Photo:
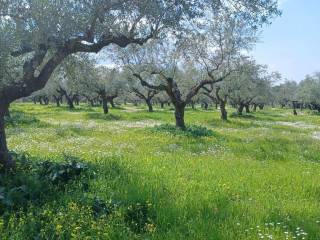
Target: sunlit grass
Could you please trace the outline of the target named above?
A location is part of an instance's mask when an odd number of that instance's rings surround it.
[[[9,148],[17,152],[26,152],[36,159],[53,159],[60,162],[66,154],[78,157],[85,161],[95,165],[98,170],[95,178],[90,181],[89,192],[78,190],[57,196],[56,200],[41,206],[32,206],[23,214],[6,216],[10,221],[9,226],[0,225],[0,239],[26,239],[39,232],[40,236],[59,236],[63,239],[70,237],[81,239],[168,239],[320,239],[320,140],[313,137],[320,130],[320,117],[306,111],[295,118],[290,110],[270,109],[253,113],[252,117],[230,118],[228,122],[221,122],[218,111],[187,110],[186,115],[186,124],[201,126],[213,131],[212,135],[196,137],[178,134],[169,134],[164,131],[151,131],[155,126],[174,123],[173,113],[169,108],[162,110],[156,108],[154,113],[149,113],[142,107],[127,106],[122,109],[111,109],[110,115],[105,116],[100,108],[90,108],[83,106],[74,111],[69,111],[65,108],[27,104],[14,104],[11,111],[24,112],[24,122],[7,126]],[[149,202],[152,214],[151,224],[145,233],[138,233],[131,231],[125,221],[124,212],[127,207],[138,202]],[[95,219],[83,203],[83,199],[96,197],[107,200],[111,199],[122,203],[117,212],[107,219]],[[42,213],[48,221],[42,221]],[[28,114],[33,121],[27,121]]]

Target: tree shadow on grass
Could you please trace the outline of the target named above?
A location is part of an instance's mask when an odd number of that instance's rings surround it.
[[[49,124],[41,121],[32,114],[24,113],[26,112],[16,110],[12,110],[10,113],[10,116],[5,117],[5,123],[7,127],[25,126],[36,127],[46,127],[50,126]]]
[[[194,138],[202,137],[209,137],[214,136],[214,132],[211,130],[204,127],[193,125],[187,126],[185,130],[180,129],[173,125],[167,124],[161,124],[163,125],[156,126],[150,129],[150,131],[155,132],[161,132],[173,135],[174,136],[175,136],[196,137]]]
[[[222,128],[220,127],[239,129],[246,129],[256,127],[258,128],[262,126],[261,125],[256,123],[250,119],[247,121],[239,121],[239,119],[235,118],[233,118],[226,121],[223,121],[219,119],[211,119],[205,123],[214,128],[217,127]]]
[[[44,231],[47,237],[54,236],[55,232],[45,232],[56,227],[57,222],[66,239],[70,238],[74,228],[72,224],[80,224],[82,233],[86,231],[92,239],[99,233],[96,229],[91,229],[91,220],[102,229],[110,232],[109,224],[114,224],[112,219],[116,218],[115,225],[121,233],[121,239],[129,239],[145,237],[151,239],[167,239],[171,237],[178,239],[227,239],[226,236],[236,239],[240,227],[236,226],[236,222],[243,219],[246,212],[238,202],[237,194],[227,191],[223,191],[217,186],[215,191],[210,193],[210,199],[191,192],[185,192],[177,186],[173,186],[166,178],[122,161],[119,157],[110,159],[97,159],[90,165],[96,172],[96,176],[91,179],[87,177],[70,182],[63,188],[50,188],[50,191],[40,188],[40,195],[36,198],[40,201],[30,201],[23,213],[15,209],[7,212],[6,218],[25,218],[24,222],[19,229],[14,229],[16,234],[20,232],[29,237],[37,237],[40,231]],[[34,179],[36,173],[35,169],[24,168],[14,180],[19,188],[21,184],[31,183],[36,185],[40,183]],[[290,229],[301,225],[309,235],[319,238],[314,225],[310,226],[303,223],[302,218],[296,216],[297,224],[290,225]],[[280,219],[266,216],[266,221],[276,221]],[[26,191],[21,188],[16,191]],[[250,216],[244,218],[250,221]],[[114,215],[110,220],[109,215]],[[311,222],[311,217],[306,220]],[[290,219],[294,219],[294,213]],[[99,222],[102,218],[103,222]]]
[[[110,114],[96,113],[86,113],[85,116],[87,119],[96,120],[100,120],[113,121],[117,121],[122,119],[123,118],[119,115]]]
[[[151,174],[147,174],[137,168],[132,168],[123,164],[116,160],[103,163],[99,173],[102,177],[99,181],[98,185],[108,182],[108,190],[107,194],[112,194],[115,199],[121,202],[123,206],[131,206],[137,203],[148,203],[150,206],[149,212],[151,220],[150,223],[155,226],[157,230],[153,234],[157,239],[160,238],[164,239],[174,232],[177,239],[183,238],[192,239],[198,238],[201,233],[205,239],[211,238],[213,232],[216,239],[225,239],[220,231],[219,226],[232,218],[234,214],[242,214],[240,213],[231,213],[233,202],[232,197],[222,193],[215,198],[212,198],[210,202],[196,202],[194,198],[192,201],[181,201],[177,199],[178,193],[167,183],[166,179]],[[200,230],[197,225],[203,224],[210,229],[210,232],[204,229]],[[103,198],[109,197],[100,192],[100,197]]]
[[[16,168],[8,171],[0,168],[0,214],[4,214],[4,212],[22,210],[26,210],[30,204],[37,206],[40,206],[55,199],[59,195],[63,195],[65,190],[71,186],[75,182],[80,183],[83,188],[87,187],[82,184],[87,184],[86,179],[90,179],[92,175],[93,167],[86,164],[76,157],[69,156],[65,156],[63,162],[50,161],[46,160],[41,161],[34,159],[27,155],[21,154],[11,153],[16,162]]]

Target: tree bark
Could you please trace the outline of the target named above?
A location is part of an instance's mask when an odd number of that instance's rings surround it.
[[[104,114],[108,114],[109,112],[108,103],[107,98],[105,95],[102,99],[102,103]]]
[[[257,108],[257,104],[253,104],[253,111],[256,112]]]
[[[195,104],[192,100],[191,102],[191,106],[194,111],[195,109]]]
[[[55,100],[57,108],[58,107],[60,107],[60,105],[61,97],[56,97],[58,96],[53,95],[54,100]]]
[[[177,127],[183,130],[187,129],[186,128],[184,118],[185,109],[185,105],[175,105],[175,111],[176,127]]]
[[[250,113],[250,106],[251,105],[247,104],[245,106],[246,113]]]
[[[153,106],[150,100],[146,100],[147,106],[148,106],[148,110],[149,112],[153,112]]]
[[[221,101],[220,104],[221,118],[221,120],[226,121],[227,121],[228,116],[227,115],[226,106],[226,102]]]
[[[116,107],[114,101],[114,99],[112,98],[110,99],[110,103],[113,109],[114,108]]]
[[[260,110],[263,110],[264,108],[264,104],[260,104],[259,107]]]
[[[75,108],[74,106],[73,99],[70,97],[66,95],[65,95],[69,109],[71,110]]]
[[[44,98],[43,96],[44,102],[44,104],[47,105],[49,104],[49,98],[45,96]]]
[[[244,105],[243,104],[239,104],[237,111],[239,115],[242,115],[243,113]]]
[[[94,100],[90,99],[89,101],[88,99],[90,107],[94,107],[95,103],[94,105]]]
[[[203,102],[203,108],[204,110],[208,110],[208,103],[207,102]]]
[[[0,166],[1,164],[0,169],[2,168],[7,169],[13,168],[15,166],[15,162],[10,155],[7,145],[5,129],[5,115],[8,110],[9,106],[8,104],[1,104],[0,107]]]

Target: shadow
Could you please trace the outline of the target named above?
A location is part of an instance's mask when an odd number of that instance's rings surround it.
[[[248,119],[254,119],[257,117],[255,116],[254,115],[250,113],[246,114],[246,113],[241,115],[237,113],[231,113],[229,117],[232,118]]]
[[[163,125],[156,126],[150,129],[153,132],[162,132],[170,134],[174,136],[182,136],[198,138],[201,137],[209,137],[214,136],[214,132],[211,130],[201,126],[191,125],[187,126],[185,130],[180,129],[173,125],[167,124],[161,124]]]
[[[88,190],[88,181],[93,175],[93,166],[85,164],[83,161],[78,158],[70,156],[64,156],[63,162],[56,159],[50,161],[46,160],[39,161],[39,159],[35,159],[25,154],[10,153],[16,162],[16,166],[14,169],[7,171],[2,171],[0,175],[0,215],[8,214],[19,211],[27,212],[30,206],[41,208],[44,205],[55,200],[58,196],[61,197],[73,192],[73,189],[80,189],[84,191]]]
[[[69,126],[59,126],[54,128],[55,133],[60,137],[67,137],[84,136],[88,136],[92,134],[92,132],[90,129],[86,129],[81,127]]]
[[[122,117],[119,115],[110,114],[96,113],[86,113],[85,116],[87,119],[91,119],[95,120],[99,119],[99,120],[116,121],[121,120]]]
[[[33,114],[29,114],[22,111],[14,110],[12,110],[9,117],[5,117],[5,121],[6,127],[26,126],[37,127],[49,127],[50,125],[50,124],[43,122],[36,118]]]

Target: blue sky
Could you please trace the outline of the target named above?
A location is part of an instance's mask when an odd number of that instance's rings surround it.
[[[303,79],[307,74],[311,74],[316,71],[320,71],[320,0],[280,0],[280,7],[283,12],[282,16],[274,20],[271,26],[265,26],[261,35],[260,43],[258,43],[253,51],[253,55],[259,63],[269,65],[270,70],[280,72],[284,78],[291,80],[299,81]]]

